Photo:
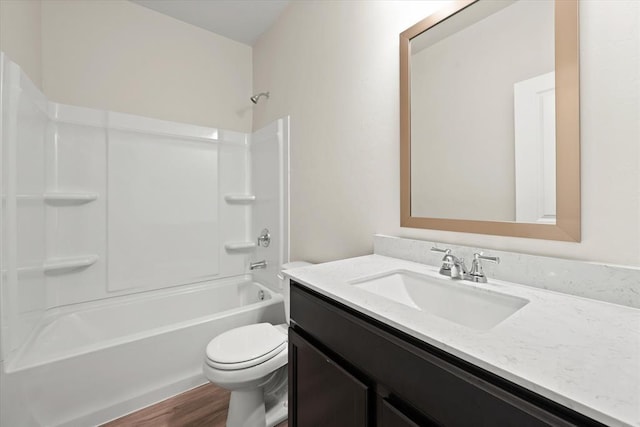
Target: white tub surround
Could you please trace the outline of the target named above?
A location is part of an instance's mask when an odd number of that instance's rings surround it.
[[[3,203],[0,207],[0,376],[0,424],[4,426],[96,425],[207,381],[200,370],[205,346],[215,335],[232,328],[256,322],[284,323],[284,307],[280,297],[249,305],[241,295],[248,280],[259,282],[263,293],[270,296],[268,287],[276,288],[278,266],[288,261],[288,118],[280,119],[252,135],[50,102],[15,64],[0,51],[0,185]],[[256,245],[261,229],[270,228],[272,238],[268,249]],[[265,259],[269,270],[251,275],[250,263]]]
[[[282,292],[282,281],[277,278],[282,265],[289,262],[289,142],[289,133],[290,122],[288,117],[270,124],[252,134],[250,149],[252,190],[255,197],[252,207],[251,229],[253,230],[252,241],[257,243],[259,237],[266,228],[271,237],[268,245],[260,244],[252,254],[252,261],[267,261],[266,268],[253,270],[254,278],[272,289]]]
[[[308,287],[386,324],[572,409],[610,426],[640,426],[640,313],[639,309],[569,295],[493,279],[489,273],[489,282],[485,284],[462,281],[456,282],[461,285],[521,298],[529,301],[524,307],[492,328],[484,331],[467,327],[418,310],[356,287],[349,282],[395,270],[404,270],[450,280],[439,275],[437,267],[379,255],[371,255],[297,269],[287,274],[293,279]]]
[[[466,260],[468,266],[473,258],[473,254],[483,252],[488,255],[497,256],[501,259],[500,264],[484,263],[483,267],[488,277],[513,282],[544,289],[636,308],[640,308],[640,268],[555,258],[443,243],[402,238],[383,235],[374,235],[374,253],[377,254],[439,267],[441,264],[442,254],[430,252],[431,247],[448,248],[457,256]]]
[[[2,162],[0,223],[2,228],[0,322],[2,326],[0,359],[10,368],[18,351],[50,309],[102,299],[242,275],[246,273],[250,253],[225,251],[224,243],[254,240],[250,225],[252,205],[226,203],[225,194],[251,194],[250,135],[213,128],[170,122],[108,111],[52,103],[37,89],[16,64],[0,52],[1,133],[0,158]]]

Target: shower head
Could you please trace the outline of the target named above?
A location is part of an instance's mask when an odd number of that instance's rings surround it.
[[[260,97],[265,96],[268,100],[270,93],[271,92],[264,92],[260,93],[251,97],[250,100],[256,105]]]

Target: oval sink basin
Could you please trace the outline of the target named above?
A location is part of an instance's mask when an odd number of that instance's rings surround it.
[[[471,282],[460,282],[449,279],[441,279],[405,270],[396,270],[370,277],[354,280],[349,283],[356,287],[404,305],[477,330],[489,330],[525,306],[529,301],[525,299],[483,289],[478,288]]]

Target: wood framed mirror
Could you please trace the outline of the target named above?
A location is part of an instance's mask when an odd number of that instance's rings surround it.
[[[400,34],[401,227],[417,228],[579,242],[581,237],[580,186],[579,65],[578,0],[541,1],[519,0],[459,0],[453,2]]]

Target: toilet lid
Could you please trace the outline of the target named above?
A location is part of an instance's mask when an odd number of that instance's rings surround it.
[[[287,345],[286,335],[267,322],[239,327],[223,333],[215,338],[207,345],[206,354],[210,365],[223,369],[239,369],[257,365],[273,357],[285,349]]]

